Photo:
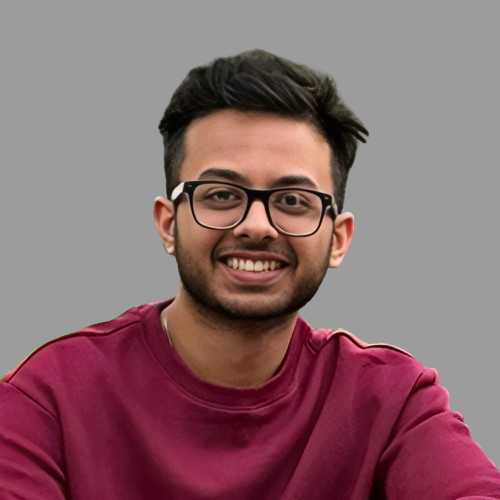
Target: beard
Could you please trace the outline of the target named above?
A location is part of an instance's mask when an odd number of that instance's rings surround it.
[[[314,259],[315,268],[309,261],[307,271],[302,278],[298,279],[291,290],[278,301],[263,299],[259,301],[238,299],[222,294],[213,283],[197,256],[190,252],[183,243],[178,230],[178,224],[174,225],[174,234],[178,269],[182,285],[199,310],[226,319],[244,321],[254,321],[259,322],[273,320],[288,316],[298,311],[312,299],[318,290],[324,278],[329,267],[329,259],[333,243],[333,237],[330,238],[330,244],[328,250],[323,257]],[[249,250],[272,251],[270,245],[241,245],[230,250]],[[246,285],[245,290],[250,296],[252,292],[256,294],[262,294],[262,287],[255,285]],[[291,249],[286,252],[291,267],[297,263],[297,258]],[[215,253],[212,257],[212,269],[219,264]],[[273,248],[274,252],[283,254],[283,250]]]

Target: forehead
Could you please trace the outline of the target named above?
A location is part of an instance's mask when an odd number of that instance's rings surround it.
[[[331,147],[314,125],[307,122],[272,114],[245,113],[233,110],[221,110],[193,121],[186,131],[184,160],[181,169],[181,181],[196,180],[207,170],[214,169],[232,170],[248,180],[250,187],[264,189],[272,184],[275,179],[285,176],[308,177],[319,190],[333,192],[333,186],[331,170]]]

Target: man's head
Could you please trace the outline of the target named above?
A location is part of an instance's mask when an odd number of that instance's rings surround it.
[[[254,51],[231,58],[218,60],[208,67],[193,70],[174,95],[160,126],[164,136],[168,198],[175,191],[175,202],[159,197],[155,200],[155,220],[167,252],[176,256],[182,284],[177,300],[183,296],[204,309],[232,319],[261,320],[283,317],[297,311],[315,295],[329,267],[338,267],[351,241],[354,224],[352,214],[342,213],[336,216],[331,196],[335,191],[341,209],[347,174],[355,156],[356,140],[365,129],[340,101],[330,79],[261,51]],[[235,184],[241,187],[216,184],[221,182]]]
[[[270,113],[294,118],[310,123],[315,126],[328,142],[332,151],[331,166],[335,191],[334,195],[339,212],[343,209],[345,191],[349,170],[354,162],[358,141],[367,142],[362,134],[368,135],[368,131],[342,101],[331,78],[310,69],[261,50],[252,50],[235,56],[217,59],[208,65],[192,69],[173,95],[159,126],[164,142],[164,165],[166,178],[167,196],[170,200],[173,188],[180,182],[180,171],[185,153],[185,134],[190,124],[196,119],[222,109],[232,109],[245,112]]]

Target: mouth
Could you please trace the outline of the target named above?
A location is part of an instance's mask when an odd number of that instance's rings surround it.
[[[281,261],[272,259],[257,259],[255,260],[246,258],[228,257],[221,261],[228,267],[235,270],[243,271],[253,273],[266,273],[274,271],[286,266],[287,264]]]
[[[227,248],[217,252],[216,259],[224,272],[223,275],[230,280],[229,282],[238,287],[251,285],[252,291],[254,286],[264,286],[268,287],[275,284],[285,276],[295,261],[293,255],[287,255],[284,250],[279,249],[276,251],[244,248]]]

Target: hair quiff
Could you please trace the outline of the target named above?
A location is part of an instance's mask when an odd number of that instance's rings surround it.
[[[332,172],[337,206],[340,214],[343,207],[345,192],[349,171],[355,159],[358,141],[366,142],[368,132],[361,122],[343,102],[331,77],[262,50],[255,49],[230,57],[219,58],[207,65],[192,69],[174,93],[159,125],[164,145],[164,163],[167,197],[171,197],[172,190],[180,181],[180,170],[184,157],[184,138],[187,127],[195,119],[223,109],[233,109],[245,112],[263,112],[292,117],[314,124],[332,147]]]

